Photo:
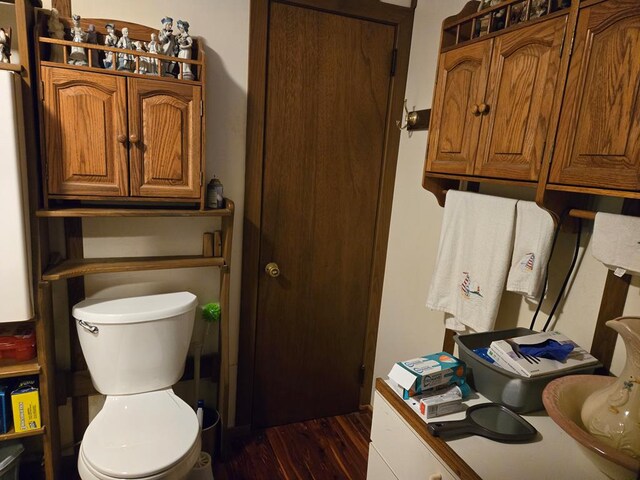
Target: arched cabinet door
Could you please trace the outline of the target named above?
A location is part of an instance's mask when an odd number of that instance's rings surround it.
[[[474,174],[480,176],[537,181],[543,156],[555,98],[562,98],[557,89],[563,42],[567,25],[567,16],[540,23],[497,37],[494,45],[485,103],[487,112],[483,115],[478,154]]]
[[[575,42],[575,50],[571,61],[557,139],[557,143],[550,173],[550,183],[578,186],[589,186],[622,190],[640,190],[640,3],[636,0],[611,0],[582,8],[579,13]]]
[[[184,84],[169,83],[156,80],[136,79],[129,79],[129,127],[131,195],[142,197],[169,198],[199,198],[201,189],[201,87]]]
[[[478,146],[478,141],[482,117],[477,108],[484,100],[493,41],[487,40],[466,47],[453,50],[441,55],[432,110],[426,170],[430,172],[462,174],[472,174]]]
[[[45,174],[49,195],[77,195],[126,196],[128,192],[128,167],[126,101],[126,80],[122,77],[112,76],[55,68],[43,67],[43,109],[46,144],[45,148],[46,154]]]

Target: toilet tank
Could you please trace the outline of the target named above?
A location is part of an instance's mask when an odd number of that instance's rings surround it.
[[[84,300],[73,307],[72,314],[75,319],[80,344],[88,366],[94,386],[100,393],[107,395],[122,395],[148,392],[167,388],[176,384],[182,375],[192,335],[197,297],[189,292],[174,293],[108,300]]]

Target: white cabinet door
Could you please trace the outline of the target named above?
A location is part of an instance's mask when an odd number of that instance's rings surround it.
[[[377,391],[375,395],[371,439],[372,443],[379,454],[399,480],[416,480],[420,479],[429,480],[459,480],[414,432],[405,421],[401,418]],[[379,477],[368,477],[368,480]]]

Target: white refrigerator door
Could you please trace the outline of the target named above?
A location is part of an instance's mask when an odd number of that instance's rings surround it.
[[[29,216],[23,119],[22,112],[22,100],[20,88],[20,79],[17,74],[7,71],[0,71],[0,161],[2,165],[2,174],[0,180],[1,231],[0,236],[0,322],[24,321],[33,318],[33,303],[31,273]]]

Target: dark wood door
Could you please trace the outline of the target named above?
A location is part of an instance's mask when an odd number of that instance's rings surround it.
[[[391,64],[395,28],[385,24],[274,2],[270,8],[266,121],[260,254],[260,270],[270,262],[277,262],[281,275],[274,278],[262,271],[259,278],[253,399],[253,422],[255,426],[267,426],[352,412],[358,410],[375,236],[391,79]]]
[[[559,184],[631,190],[640,190],[640,62],[637,57],[640,50],[640,3],[636,0],[613,0],[586,7],[580,11],[575,40],[575,49],[571,61],[550,178],[550,182]]]
[[[559,95],[557,88],[563,41],[568,17],[561,17],[497,37],[494,45],[486,97],[487,112],[483,115],[477,160],[475,166],[475,175],[526,180],[537,180],[543,157],[554,99]]]
[[[199,198],[201,189],[201,134],[201,91],[199,86],[195,86],[141,79],[129,79],[129,127],[131,196],[170,198]]]
[[[58,68],[43,67],[44,97],[43,105],[46,143],[48,186],[48,194],[77,195],[125,196],[128,192],[128,168],[126,104],[126,80],[121,77],[69,70]]]
[[[426,171],[444,173],[473,174],[482,118],[478,108],[484,101],[492,49],[493,40],[488,40],[447,52],[440,56],[433,105],[427,157]]]

